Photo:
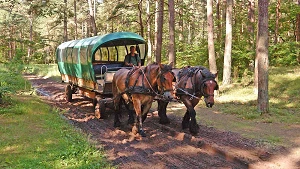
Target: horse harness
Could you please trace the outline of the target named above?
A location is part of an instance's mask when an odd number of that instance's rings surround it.
[[[201,99],[196,96],[197,95],[201,95],[205,97],[206,98],[210,96],[213,96],[213,94],[208,94],[204,92],[205,81],[206,82],[211,80],[213,81],[217,84],[216,80],[215,82],[215,77],[211,75],[211,73],[205,68],[200,66],[198,67],[187,67],[181,70],[178,75],[179,76],[178,79],[179,79],[178,84],[181,80],[185,80],[183,87],[184,88],[177,88],[176,90],[176,94],[177,96],[186,95],[190,95],[192,100],[194,98]],[[201,72],[201,77],[204,77],[204,79],[201,79],[200,77],[201,85],[200,83],[200,88],[197,88],[195,84],[196,78],[197,78],[196,75],[200,70]],[[192,88],[186,88],[187,82],[190,79],[192,86]],[[202,73],[206,74],[205,78],[202,74]]]
[[[167,91],[171,91],[171,89],[167,90],[166,90],[163,88],[160,93],[156,92],[158,91],[158,86],[156,86],[152,87],[149,81],[150,74],[150,70],[148,71],[146,70],[151,68],[148,68],[152,66],[145,66],[147,67],[139,68],[132,68],[128,73],[126,78],[125,83],[126,88],[125,93],[129,95],[134,94],[142,94],[154,96],[158,95],[162,95],[163,93]],[[168,72],[171,72],[173,75],[173,73],[171,70],[167,69],[168,70],[162,69],[161,70],[159,74],[158,74],[156,78],[160,80],[163,83],[166,79],[164,78],[164,74]],[[138,77],[136,78],[133,86],[129,86],[129,82],[130,78],[134,73],[138,73]],[[142,86],[136,86],[137,83],[140,77],[141,76],[145,77],[146,78],[142,78]],[[148,89],[145,85],[145,80],[143,79],[146,79],[146,81],[150,87]],[[147,75],[144,73],[147,72]]]

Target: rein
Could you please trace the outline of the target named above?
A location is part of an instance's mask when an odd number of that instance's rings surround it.
[[[196,94],[195,89],[195,87],[193,82],[192,80],[194,76],[194,80],[195,78],[196,80],[196,74],[199,70],[200,71],[202,70],[198,68],[194,72],[189,69],[187,73],[181,77],[179,81],[175,84],[175,90],[179,90],[185,94],[191,96],[190,100],[193,100],[191,99],[195,98],[200,100],[201,98],[198,97],[194,94]],[[192,72],[193,74],[193,76],[191,76],[190,75],[192,86],[193,94],[192,94],[186,90],[185,89],[187,88],[178,88],[178,84],[186,77],[191,74]],[[214,96],[214,94],[206,94],[204,91],[205,82],[211,80],[213,80],[216,84],[216,81],[212,78],[204,78],[201,83],[199,88],[197,89],[199,90],[201,95],[205,97],[203,98],[206,98],[210,96]],[[201,82],[201,79],[200,80]],[[185,84],[186,86],[186,83]]]

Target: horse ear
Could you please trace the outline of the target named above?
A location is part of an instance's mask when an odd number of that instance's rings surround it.
[[[160,68],[163,69],[164,65],[160,63],[158,63]]]
[[[218,71],[214,74],[215,78],[218,76]]]
[[[205,78],[205,74],[200,70],[201,75]]]

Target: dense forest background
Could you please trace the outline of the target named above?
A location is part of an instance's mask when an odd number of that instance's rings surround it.
[[[16,62],[23,63],[55,63],[55,51],[57,46],[65,41],[120,31],[129,31],[138,33],[146,39],[151,47],[147,61],[155,61],[156,49],[155,45],[157,37],[157,14],[163,15],[163,21],[161,55],[162,62],[169,62],[169,36],[172,32],[169,26],[170,0],[133,0],[129,1],[121,0],[88,0],[84,1],[74,0],[0,0],[0,63]],[[208,66],[207,9],[206,11],[207,2],[202,0],[174,0],[175,16],[175,39],[176,67],[181,67],[185,65],[201,65]],[[270,66],[280,66],[300,65],[300,0],[271,0],[268,7],[269,13],[269,58]],[[257,1],[251,0],[239,0],[232,3],[232,47],[231,52],[232,62],[231,69],[233,80],[248,81],[253,74],[256,46],[256,41],[258,14]],[[226,0],[214,0],[213,5],[213,18],[215,57],[219,74],[223,74],[226,28]]]

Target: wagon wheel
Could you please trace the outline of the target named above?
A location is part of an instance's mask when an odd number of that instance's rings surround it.
[[[95,113],[95,117],[99,119],[102,117],[106,110],[105,103],[105,101],[101,99],[102,98],[96,96],[96,98],[94,100]]]
[[[65,91],[65,97],[68,102],[71,102],[72,100],[72,95],[73,91],[71,85],[70,84],[66,86]]]

